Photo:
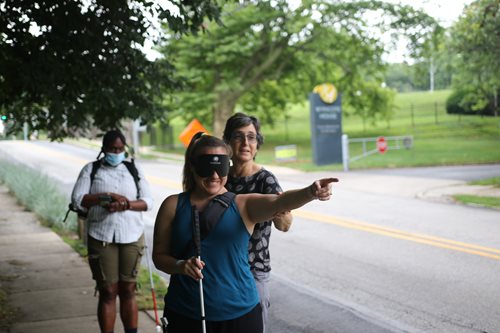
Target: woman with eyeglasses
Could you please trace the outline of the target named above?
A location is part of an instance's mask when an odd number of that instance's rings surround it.
[[[260,129],[260,122],[256,117],[247,115],[243,113],[236,113],[227,120],[222,139],[231,147],[233,154],[231,158],[233,164],[230,168],[226,185],[228,191],[240,194],[250,193],[279,194],[282,190],[274,174],[255,162],[257,151],[265,141]],[[268,319],[268,313],[270,305],[270,293],[268,285],[270,280],[270,273],[271,269],[269,248],[272,225],[277,229],[284,232],[288,231],[292,223],[292,215],[288,210],[277,214],[267,221],[256,224],[249,242],[249,262],[251,271],[255,280],[259,296],[262,313],[263,324],[265,333]]]
[[[246,194],[236,195],[205,237],[201,241],[201,261],[196,256],[196,232],[193,236],[193,214],[200,210],[200,217],[216,197],[225,193],[231,150],[221,139],[207,135],[196,135],[186,150],[183,179],[183,192],[166,198],[160,207],[155,223],[153,249],[153,261],[158,269],[171,275],[168,291],[165,297],[164,315],[168,321],[168,332],[202,332],[202,327],[206,323],[206,331],[214,333],[236,332],[243,333],[262,333],[262,318],[258,294],[248,261],[248,242],[256,224],[268,220],[278,213],[298,208],[315,199],[330,200],[332,184],[336,178],[321,179],[302,189],[289,191],[279,195]],[[199,282],[202,278],[204,303],[201,302]],[[202,320],[201,311],[202,305],[206,317]]]

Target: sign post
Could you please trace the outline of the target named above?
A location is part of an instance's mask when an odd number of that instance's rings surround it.
[[[132,132],[133,150],[133,154],[131,155],[137,154],[138,156],[139,152],[140,142],[139,136],[139,132],[145,132],[147,127],[148,126],[142,125],[141,127],[141,120],[136,118],[133,122],[132,127]]]
[[[342,163],[342,144],[341,105],[341,97],[338,96],[336,88],[331,84],[322,84],[314,88],[314,92],[309,95],[311,114],[311,133],[313,156],[314,164],[321,165],[337,163]]]
[[[382,154],[386,152],[388,147],[387,142],[383,136],[381,136],[377,138],[376,143],[377,148],[380,153]]]

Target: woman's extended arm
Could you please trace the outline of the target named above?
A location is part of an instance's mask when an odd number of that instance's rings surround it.
[[[203,278],[201,270],[205,264],[194,257],[187,260],[179,260],[171,255],[172,239],[171,240],[172,230],[172,225],[175,215],[178,197],[178,195],[173,195],[165,199],[161,205],[155,221],[153,242],[152,259],[157,269],[169,274],[183,274],[191,276],[194,279],[198,279]]]
[[[272,219],[276,213],[292,210],[298,208],[315,199],[323,201],[329,200],[331,196],[332,182],[338,182],[338,178],[325,178],[316,181],[312,184],[302,189],[287,191],[280,195],[247,194],[236,196],[236,202],[246,226],[251,226],[257,223]]]

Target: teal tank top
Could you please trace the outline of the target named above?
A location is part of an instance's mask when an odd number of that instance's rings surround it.
[[[248,243],[250,237],[233,199],[230,206],[224,213],[215,227],[201,243],[201,258],[206,265],[202,272],[204,276],[203,283],[206,320],[211,321],[223,321],[237,318],[251,311],[259,302],[259,298],[251,271],[248,262]],[[171,310],[192,319],[201,319],[199,283],[189,276],[173,274],[171,278],[167,293],[165,297],[165,306]],[[195,251],[192,245],[192,211],[188,192],[179,194],[177,206],[172,228],[172,253],[175,258],[184,259],[195,256]]]

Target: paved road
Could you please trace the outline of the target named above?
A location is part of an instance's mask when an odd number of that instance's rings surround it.
[[[294,225],[289,233],[272,232],[271,252],[273,265],[272,294],[272,332],[436,332],[500,332],[500,290],[498,286],[500,251],[500,216],[498,211],[467,207],[422,199],[422,195],[433,189],[464,184],[466,179],[500,174],[500,165],[443,168],[423,168],[385,171],[379,170],[334,173],[342,180],[335,188],[334,199],[327,203],[314,202],[294,212]],[[95,158],[96,153],[62,144],[34,143],[0,143],[0,149],[49,174],[61,183],[62,188],[70,189],[79,170],[84,163]],[[168,194],[180,191],[180,163],[168,162],[141,161],[151,183],[157,204]],[[304,174],[278,168],[271,168],[278,176],[285,189],[305,186],[318,177],[331,176],[328,172]],[[150,234],[155,212],[147,214],[148,234]]]
[[[455,175],[448,177],[434,177],[439,173],[446,174],[445,168],[436,168],[360,171],[334,174],[342,180],[336,187],[334,200],[323,206],[315,206],[313,211],[321,213],[311,221],[297,219],[290,234],[274,233],[272,247],[274,275],[314,290],[319,298],[331,299],[389,325],[398,331],[461,332],[499,332],[500,313],[496,308],[500,294],[495,282],[499,273],[500,239],[497,235],[500,225],[500,212],[488,209],[467,207],[427,197],[426,193],[433,193],[440,188],[461,188],[466,180],[500,175],[500,165],[465,166],[460,174],[460,167],[449,168]],[[297,174],[281,175],[280,180],[292,188],[297,182],[310,180],[330,173]],[[328,310],[319,310],[314,312],[316,316],[328,320]],[[307,205],[303,210],[311,209]]]
[[[411,168],[389,169],[380,169],[357,171],[353,171],[359,173],[377,175],[384,175],[408,177],[415,177],[431,179],[441,179],[454,180],[471,181],[495,177],[500,177],[500,164],[493,165],[491,164],[478,164],[476,165],[454,166],[443,166]]]

